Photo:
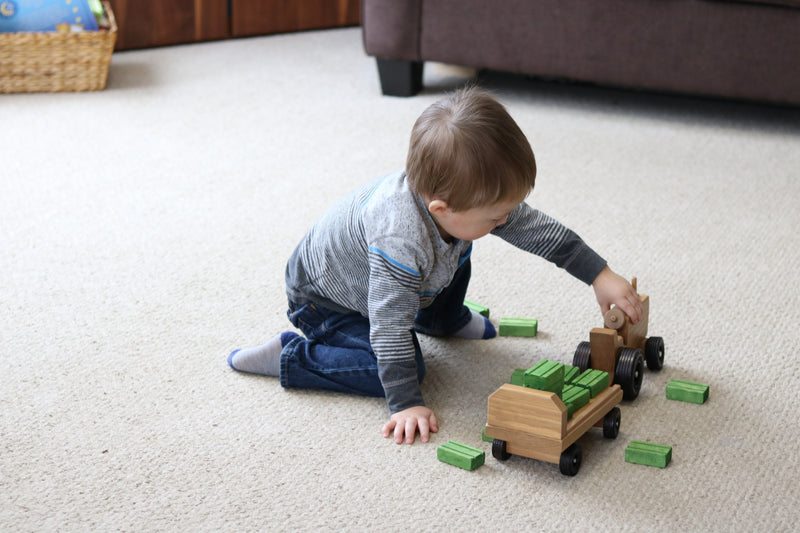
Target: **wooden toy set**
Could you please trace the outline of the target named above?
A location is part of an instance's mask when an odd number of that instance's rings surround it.
[[[664,360],[664,343],[662,337],[647,337],[649,313],[649,296],[639,294],[644,312],[637,324],[632,324],[629,317],[616,307],[605,314],[603,327],[590,330],[590,341],[579,343],[573,358],[573,366],[545,360],[529,369],[518,369],[513,372],[510,383],[502,385],[488,398],[488,420],[483,432],[483,440],[492,442],[492,455],[503,462],[513,454],[558,464],[562,474],[573,477],[579,471],[582,460],[582,447],[576,441],[593,427],[601,427],[605,438],[614,439],[618,436],[621,421],[620,400],[636,400],[640,391],[645,363],[650,370],[661,370]],[[665,468],[671,460],[672,446],[633,440],[625,450],[626,462]],[[480,450],[452,441],[438,448],[440,460],[471,470],[483,464],[485,455]],[[670,380],[665,396],[669,399],[701,404],[708,399],[709,386],[680,380]],[[501,334],[520,336],[536,336],[536,319],[502,319]],[[483,314],[488,317],[489,309],[470,303]],[[636,289],[636,278],[631,282]]]

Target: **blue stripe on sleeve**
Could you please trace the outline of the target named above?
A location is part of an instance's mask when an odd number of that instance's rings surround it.
[[[374,252],[378,254],[385,259],[390,263],[395,266],[403,270],[416,276],[420,276],[421,273],[395,260],[389,256],[383,251],[375,247],[370,247],[368,251]]]

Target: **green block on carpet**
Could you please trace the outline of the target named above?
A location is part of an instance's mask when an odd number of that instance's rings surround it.
[[[702,384],[673,379],[668,384],[666,390],[666,395],[667,399],[675,400],[699,404],[704,404],[709,395],[709,385]]]
[[[527,387],[555,393],[561,396],[564,383],[564,364],[547,360],[542,360],[535,366],[525,371],[523,378],[524,387]]]
[[[672,450],[671,446],[638,441],[632,441],[625,450],[625,461],[631,463],[664,468],[670,463]]]
[[[478,313],[487,318],[489,318],[490,314],[490,310],[489,308],[473,302],[464,299],[464,305],[470,309]]]
[[[501,318],[499,325],[499,336],[510,336],[533,337],[537,336],[538,324],[538,319],[516,318]]]
[[[490,437],[486,436],[485,431],[485,425],[482,429],[482,440],[486,442],[494,442],[492,441],[495,440]]]
[[[484,464],[485,460],[485,453],[481,450],[453,441],[450,441],[438,447],[437,452],[437,457],[439,460],[464,469],[472,471]]]
[[[516,369],[512,374],[510,382],[511,384],[520,386],[524,386],[524,381],[523,376],[527,369]]]
[[[564,380],[565,384],[571,384],[581,373],[579,368],[574,366],[569,365],[565,365],[565,369]]]
[[[575,411],[588,404],[591,398],[591,394],[589,390],[582,387],[571,385],[565,385],[561,397],[568,410],[568,418],[572,417]]]
[[[583,387],[589,390],[593,399],[595,397],[601,392],[607,388],[610,384],[610,378],[608,373],[597,369],[586,369],[577,379],[573,380],[572,385]]]

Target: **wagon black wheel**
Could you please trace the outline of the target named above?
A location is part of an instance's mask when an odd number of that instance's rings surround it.
[[[619,433],[621,418],[621,412],[618,407],[614,407],[611,411],[608,412],[604,418],[603,427],[603,434],[605,438],[616,439]]]
[[[578,472],[580,468],[582,460],[582,449],[576,442],[566,449],[560,456],[559,469],[562,474],[568,476],[575,476]]]
[[[590,343],[586,341],[582,341],[576,348],[573,359],[573,366],[578,367],[582,373],[583,372],[590,368],[591,362],[591,358]]]
[[[506,441],[498,439],[494,439],[492,446],[492,454],[497,460],[504,461],[510,458],[512,456],[507,451],[507,445]]]
[[[621,348],[615,372],[615,383],[619,384],[623,391],[623,398],[626,400],[633,400],[637,398],[642,384],[644,364],[644,357],[641,349]]]
[[[644,353],[647,366],[650,370],[657,371],[662,369],[663,365],[665,352],[663,338],[659,337],[650,337],[646,340]]]

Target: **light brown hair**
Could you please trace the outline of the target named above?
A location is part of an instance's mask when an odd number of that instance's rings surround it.
[[[535,158],[528,140],[502,104],[486,91],[473,87],[469,87],[455,92],[429,106],[416,121],[412,130],[406,168],[409,184],[413,191],[424,196],[445,201],[452,210],[459,211],[486,206],[514,198],[524,198],[534,187],[536,172]]]

